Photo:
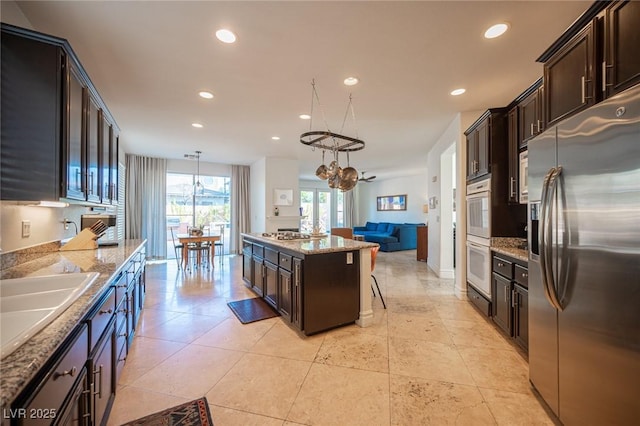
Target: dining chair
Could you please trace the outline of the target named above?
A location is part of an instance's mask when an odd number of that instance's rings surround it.
[[[382,295],[376,278],[373,274],[374,268],[375,270],[375,265],[377,254],[379,250],[379,246],[371,248],[371,273],[372,271],[371,277],[372,277],[374,281],[383,305],[384,309],[386,309],[386,305],[384,299]],[[375,292],[372,283],[371,287],[374,298],[375,296]]]
[[[208,270],[210,266],[209,264],[210,248],[211,248],[210,244],[206,242],[200,243],[189,243],[186,248],[189,252],[187,268],[189,270],[191,270],[190,266],[189,266],[192,261],[195,267],[205,266]],[[195,256],[195,260],[191,259],[192,255]]]
[[[330,234],[333,235],[340,236],[344,238],[351,239],[353,239],[353,229],[351,228],[331,228]]]
[[[180,243],[176,243],[176,241],[174,233],[174,227],[169,227],[171,233],[172,241],[174,247],[174,251],[178,268],[181,269],[182,257],[182,252],[184,249],[184,244]]]
[[[214,246],[215,254],[219,257],[219,261],[222,266],[222,257],[224,254],[224,238],[225,226],[224,224],[219,226],[219,232],[220,238],[219,240],[214,242]]]

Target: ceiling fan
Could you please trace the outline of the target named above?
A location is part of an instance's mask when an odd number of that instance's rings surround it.
[[[365,177],[365,171],[363,171],[362,173],[361,171],[361,176],[359,179],[360,182],[369,182],[373,181],[376,177],[375,175],[373,176]]]

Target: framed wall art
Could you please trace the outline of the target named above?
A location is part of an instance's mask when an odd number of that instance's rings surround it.
[[[407,194],[402,195],[380,196],[377,197],[377,211],[403,211],[407,209],[406,203],[407,199]]]

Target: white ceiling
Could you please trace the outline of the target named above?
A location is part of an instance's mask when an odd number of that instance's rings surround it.
[[[322,155],[299,143],[299,134],[309,130],[309,122],[299,119],[297,115],[309,112],[311,104],[311,82],[313,78],[331,131],[340,131],[351,92],[357,121],[347,120],[343,133],[351,137],[357,135],[366,142],[365,150],[351,154],[351,166],[379,175],[425,168],[427,154],[457,112],[504,106],[542,75],[542,66],[534,61],[591,3],[575,1],[425,2],[349,2],[329,1],[307,2],[209,2],[28,1],[16,3],[37,30],[68,39],[121,128],[121,142],[126,152],[149,156],[180,159],[186,154],[201,149],[203,161],[233,164],[250,164],[264,156],[300,159],[300,177],[312,177]],[[512,28],[502,37],[490,41],[481,37],[485,29],[500,21],[508,21]],[[239,39],[232,46],[219,42],[213,35],[221,26],[233,30]],[[313,130],[326,130],[318,104],[314,105]],[[357,76],[362,82],[350,89],[341,82],[348,76]],[[216,97],[208,101],[197,96],[199,90],[210,90]],[[448,93],[459,86],[467,89],[466,94],[454,98]],[[190,124],[195,121],[205,124],[203,129],[195,129]],[[279,141],[271,141],[273,135],[281,136]]]

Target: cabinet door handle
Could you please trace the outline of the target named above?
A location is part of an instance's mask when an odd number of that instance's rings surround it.
[[[530,136],[533,136],[535,132],[534,131],[534,123],[532,123],[534,122],[530,123]]]
[[[98,369],[93,371],[94,376],[98,374],[99,385],[98,390],[96,393],[94,390],[93,394],[98,396],[98,398],[102,399],[102,391],[103,375],[102,377],[103,369],[103,365],[101,364]],[[95,380],[94,383],[95,385]]]
[[[60,377],[68,376],[73,377],[75,376],[77,372],[77,368],[74,366],[69,370],[64,371],[61,373],[56,372],[54,375],[55,380],[56,379]]]
[[[537,133],[541,132],[541,128],[542,128],[541,124],[541,120],[538,119],[537,122]]]
[[[510,180],[510,197],[515,197],[516,193],[515,192],[515,185],[516,181],[514,177],[511,177]]]
[[[602,92],[606,92],[606,85],[607,87],[606,80],[606,72],[607,70],[606,61],[603,61],[602,64]]]
[[[506,287],[504,287],[504,299],[505,303],[508,303],[508,288]]]
[[[94,185],[93,183],[94,177],[94,173],[92,172],[90,172],[89,177],[89,193],[92,194],[93,194],[93,189]]]
[[[516,291],[514,290],[516,289],[512,290],[512,295],[511,293],[512,298],[511,303],[512,308],[516,308],[518,304],[519,303],[516,303],[518,297]]]
[[[108,314],[109,314],[113,313],[113,309],[110,309],[106,310],[101,310],[99,311],[99,315]]]
[[[585,102],[585,78],[583,75],[581,78],[581,103],[584,104]]]

